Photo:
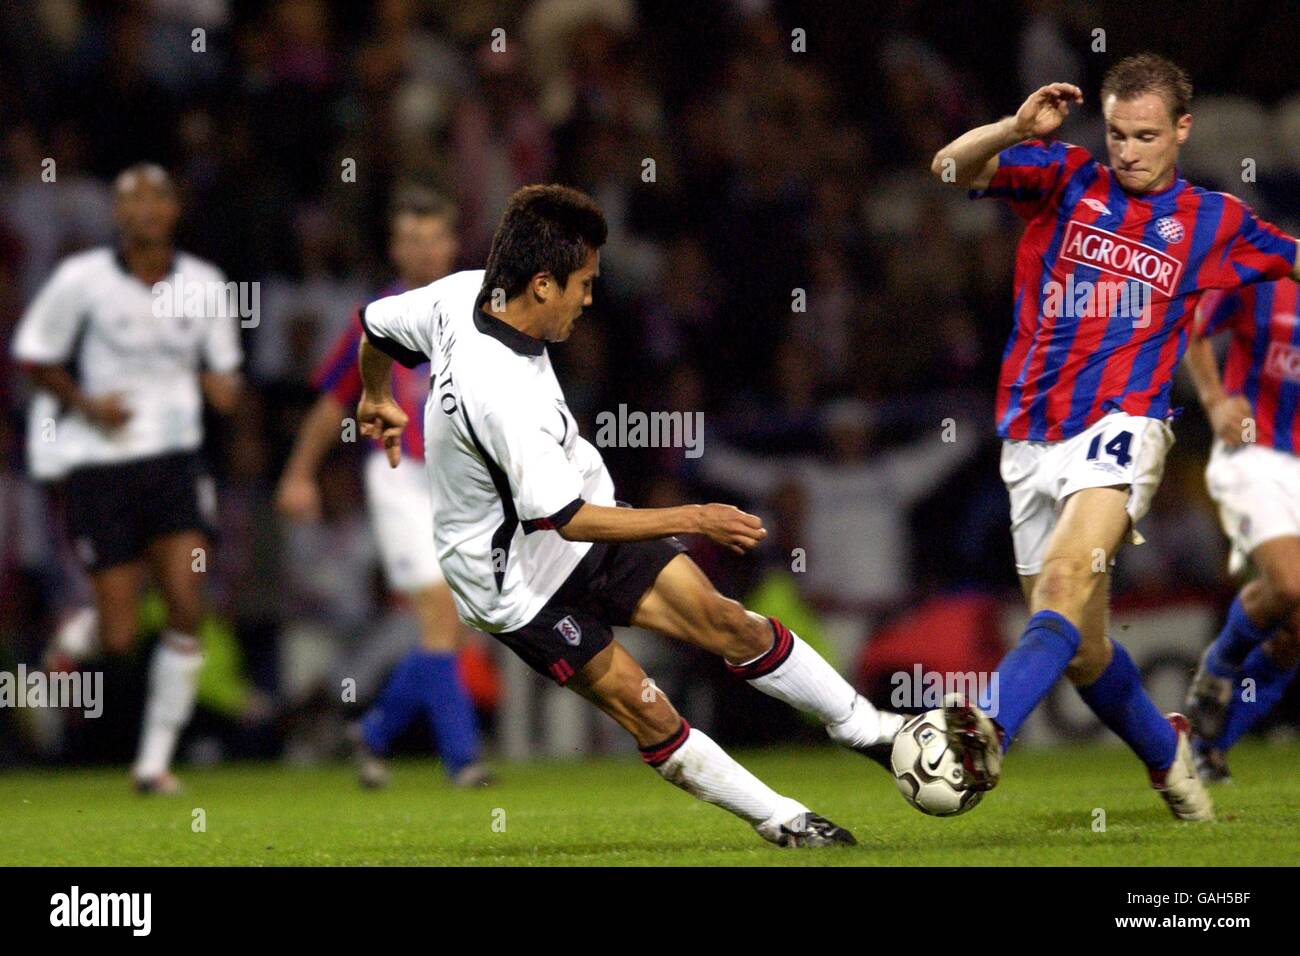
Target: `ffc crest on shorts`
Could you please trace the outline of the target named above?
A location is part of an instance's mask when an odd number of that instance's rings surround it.
[[[568,615],[555,624],[554,628],[570,646],[574,646],[578,645],[581,639],[581,629],[572,616]]]

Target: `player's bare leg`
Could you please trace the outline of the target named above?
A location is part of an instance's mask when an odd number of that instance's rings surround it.
[[[904,721],[900,715],[878,711],[816,652],[780,622],[749,611],[741,603],[721,595],[694,562],[683,553],[668,563],[643,597],[632,619],[632,624],[680,639],[724,658],[732,672],[745,679],[758,690],[820,718],[832,739],[887,766],[890,745]]]
[[[723,808],[749,822],[764,839],[784,847],[807,847],[857,843],[849,832],[814,813],[798,801],[777,794],[730,757],[714,741],[680,717],[665,694],[647,680],[644,670],[621,645],[614,641],[577,672],[567,685],[599,707],[633,736],[645,762],[668,781],[700,799]]]
[[[192,715],[197,689],[198,672],[202,662],[201,643],[197,633],[203,612],[203,572],[206,562],[207,538],[199,531],[185,531],[155,539],[148,547],[148,558],[155,578],[161,587],[167,610],[167,623],[152,656],[140,744],[132,771],[137,788],[143,792],[176,793],[180,786],[170,772],[170,765],[180,736]]]
[[[1212,820],[1212,804],[1193,766],[1189,724],[1180,714],[1161,716],[1142,689],[1137,669],[1123,647],[1110,641],[1106,633],[1110,565],[1131,524],[1127,511],[1128,487],[1083,489],[1067,498],[1048,545],[1041,572],[1033,578],[1029,595],[1030,623],[1018,646],[999,664],[999,707],[997,732],[1005,749],[1026,717],[1063,674],[1069,677],[1094,712],[1131,747],[1148,768],[1151,781],[1178,818],[1190,820]],[[988,729],[977,726],[966,728],[992,752]]]
[[[101,646],[107,653],[120,654],[128,652],[134,642],[138,626],[138,596],[144,581],[147,569],[144,562],[129,562],[95,572],[92,576],[96,613],[98,621],[98,639]]]

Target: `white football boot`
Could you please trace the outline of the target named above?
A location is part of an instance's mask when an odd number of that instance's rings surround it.
[[[1196,768],[1191,743],[1191,730],[1189,721],[1183,714],[1171,713],[1166,716],[1177,734],[1177,746],[1174,759],[1170,767],[1164,770],[1148,770],[1152,785],[1166,802],[1174,816],[1181,820],[1201,822],[1215,820],[1212,799]]]

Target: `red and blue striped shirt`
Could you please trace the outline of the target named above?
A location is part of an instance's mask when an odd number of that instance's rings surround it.
[[[1208,292],[1200,302],[1198,334],[1208,337],[1228,329],[1232,334],[1224,370],[1224,388],[1230,394],[1242,394],[1251,404],[1256,425],[1256,442],[1295,455],[1300,447],[1300,303],[1300,286],[1290,279],[1276,282],[1251,285],[1223,292]]]
[[[312,380],[313,387],[323,394],[329,394],[350,413],[354,412],[363,389],[358,360],[358,351],[363,332],[359,319],[354,317],[315,371]],[[410,424],[402,433],[402,455],[418,461],[424,459],[423,412],[429,389],[428,369],[411,369],[394,362],[392,377],[392,391],[394,399],[410,419]],[[401,282],[396,282],[378,292],[376,300],[407,291]]]
[[[1188,331],[1201,292],[1290,277],[1296,257],[1296,240],[1256,217],[1246,205],[1231,195],[1203,190],[1180,178],[1162,192],[1139,195],[1124,192],[1111,172],[1084,149],[1061,142],[1028,141],[1003,151],[990,185],[970,196],[1004,199],[1027,225],[1017,250],[1014,285],[1014,326],[1003,354],[996,405],[998,435],[1006,439],[1058,441],[1077,435],[1111,410],[1160,419],[1169,416],[1173,372],[1187,344]]]

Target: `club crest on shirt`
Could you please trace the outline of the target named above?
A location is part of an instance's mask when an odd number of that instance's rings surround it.
[[[571,615],[564,617],[554,625],[554,628],[569,645],[574,646],[578,645],[581,639],[581,629]]]
[[[1162,240],[1168,243],[1175,244],[1182,241],[1185,235],[1184,226],[1174,218],[1166,216],[1158,220],[1155,224],[1156,231]]]

